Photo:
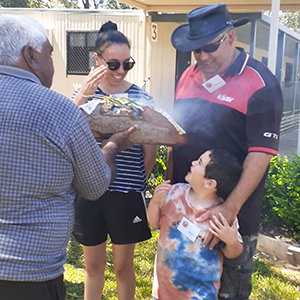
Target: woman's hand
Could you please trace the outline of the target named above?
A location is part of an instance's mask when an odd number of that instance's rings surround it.
[[[73,102],[78,106],[79,106],[85,103],[88,98],[95,93],[97,89],[101,82],[105,79],[107,71],[107,67],[103,65],[100,66],[96,68],[92,67],[88,75],[87,76],[84,80],[82,85],[80,89],[74,98]]]

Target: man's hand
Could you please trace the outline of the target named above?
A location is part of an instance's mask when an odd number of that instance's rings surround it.
[[[210,225],[209,231],[216,237],[225,243],[225,247],[222,249],[223,253],[227,258],[232,259],[237,257],[241,254],[243,250],[243,246],[240,242],[238,238],[238,220],[236,219],[233,223],[232,227],[230,227],[228,223],[224,217],[220,212],[219,215],[219,219],[215,216],[213,216],[213,221],[209,221]]]
[[[114,143],[117,147],[117,152],[123,151],[127,149],[127,148],[131,148],[133,145],[133,144],[129,139],[130,135],[134,133],[137,129],[138,128],[137,125],[135,125],[124,131],[119,132],[114,134],[108,139],[102,142],[102,150],[106,145],[110,143]]]
[[[226,207],[226,201],[221,205],[216,206],[209,210],[198,218],[196,218],[197,223],[198,222],[202,222],[206,220],[214,221],[216,219],[220,222],[222,223],[222,218],[221,220],[220,213],[222,216],[230,226],[231,226],[236,217],[236,212],[230,210],[230,207]],[[220,241],[219,237],[215,235],[213,235],[211,231],[207,231],[203,243],[203,247],[207,247],[206,246],[212,238],[212,240],[210,244],[209,249],[212,250],[216,244]]]
[[[101,149],[105,156],[106,164],[110,167],[112,175],[111,177],[111,181],[113,180],[116,174],[115,160],[116,154],[116,153],[127,149],[128,148],[133,146],[132,142],[130,142],[129,138],[131,134],[135,132],[137,130],[137,126],[133,126],[128,129],[124,131],[116,133],[117,134],[112,135],[109,139],[102,142]]]
[[[212,217],[213,221],[209,222],[210,226],[209,231],[215,236],[222,241],[227,245],[231,245],[235,243],[237,239],[237,233],[238,231],[237,226],[238,220],[236,219],[233,224],[231,228],[227,221],[222,214],[223,213],[219,213],[219,219],[215,216]]]

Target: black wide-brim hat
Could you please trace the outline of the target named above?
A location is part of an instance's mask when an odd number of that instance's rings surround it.
[[[182,25],[175,29],[171,37],[171,41],[174,48],[180,51],[184,52],[188,52],[193,51],[207,44],[215,38],[220,34],[231,27],[238,27],[243,25],[249,22],[249,18],[241,18],[235,21],[232,20],[228,11],[225,4],[220,4],[205,6],[196,9],[188,13],[188,24]]]

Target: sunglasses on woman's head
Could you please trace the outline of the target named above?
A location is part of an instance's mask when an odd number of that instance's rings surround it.
[[[130,59],[133,61],[128,61],[121,63],[117,61],[107,61],[98,53],[96,54],[108,65],[108,69],[112,71],[115,71],[119,69],[122,63],[122,65],[124,70],[127,71],[131,70],[133,67],[135,63],[135,61],[130,55]]]
[[[226,32],[220,40],[214,43],[208,44],[195,50],[194,49],[194,53],[200,53],[202,51],[206,53],[211,53],[217,51],[223,41],[226,39],[228,32]]]

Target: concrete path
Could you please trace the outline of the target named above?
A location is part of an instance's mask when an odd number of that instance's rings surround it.
[[[297,154],[298,133],[298,129],[285,134],[284,134],[280,137],[279,144],[279,152],[280,156],[289,156],[287,157],[293,156],[291,149]]]

